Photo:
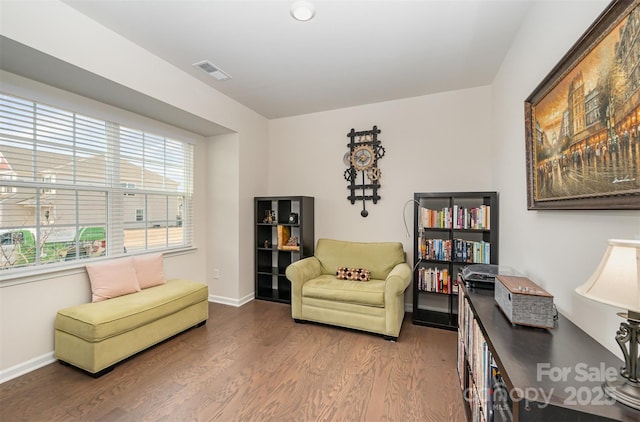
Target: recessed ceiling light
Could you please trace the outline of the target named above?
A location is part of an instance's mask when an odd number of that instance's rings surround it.
[[[307,21],[311,19],[315,16],[315,8],[311,2],[304,0],[300,0],[293,3],[290,10],[291,16],[300,21]]]
[[[197,67],[207,73],[211,76],[220,81],[225,81],[231,79],[231,76],[207,60],[205,60],[200,62],[194,63],[193,66]]]

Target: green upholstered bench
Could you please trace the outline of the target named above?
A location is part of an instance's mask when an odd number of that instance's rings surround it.
[[[132,293],[102,301],[73,306],[58,311],[55,321],[55,357],[62,362],[82,369],[97,377],[111,370],[115,364],[149,347],[192,327],[204,325],[208,317],[208,287],[204,284],[181,279],[172,279],[163,284],[151,287]]]

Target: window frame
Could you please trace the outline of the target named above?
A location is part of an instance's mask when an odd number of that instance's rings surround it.
[[[176,203],[188,203],[187,211],[180,214],[181,225],[176,222],[175,227],[181,227],[182,242],[178,244],[170,244],[168,237],[163,245],[149,245],[146,241],[141,249],[137,249],[133,252],[162,251],[167,252],[193,248],[193,181],[195,169],[194,144],[186,140],[152,134],[147,130],[133,129],[157,140],[181,146],[185,155],[184,160],[190,161],[185,164],[185,189],[174,191],[167,191],[160,189],[147,189],[132,182],[119,178],[119,170],[115,171],[105,183],[98,183],[99,186],[58,180],[54,174],[45,175],[34,173],[33,180],[22,179],[6,172],[0,175],[0,198],[13,195],[22,189],[31,189],[35,192],[36,214],[42,214],[45,210],[39,203],[39,197],[43,195],[55,195],[60,191],[80,192],[85,191],[104,192],[106,196],[105,215],[105,234],[108,247],[105,255],[100,257],[91,257],[91,260],[114,258],[128,253],[124,239],[127,222],[127,215],[118,212],[118,206],[125,196],[136,196],[157,195],[175,198]],[[85,264],[85,260],[76,255],[75,259],[68,262],[43,263],[38,260],[41,255],[40,246],[41,233],[46,225],[37,217],[34,225],[28,225],[36,229],[38,241],[36,242],[35,261],[31,264],[0,269],[0,280],[24,274],[42,273]],[[119,140],[113,141],[113,137],[119,137],[119,129],[132,127],[131,122],[118,123],[110,120],[91,117],[80,111],[71,111],[46,104],[36,99],[26,98],[0,90],[0,111],[6,114],[4,103],[7,98],[34,104],[34,111],[39,105],[72,114],[74,118],[80,116],[105,123],[105,136],[106,148],[118,149]],[[3,143],[10,143],[11,137],[3,127],[4,119],[0,124],[0,153]],[[108,165],[117,168],[123,167],[117,151]],[[80,243],[79,232],[81,225],[76,214],[74,243]],[[32,139],[25,138],[25,143],[32,142],[35,147],[47,142],[41,142],[35,133]],[[0,221],[0,231],[9,231],[19,229],[14,225],[7,225]],[[168,214],[164,221],[170,225]],[[75,146],[72,155],[75,157]],[[34,112],[33,119],[37,119]]]

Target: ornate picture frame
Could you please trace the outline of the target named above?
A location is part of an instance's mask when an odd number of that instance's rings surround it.
[[[626,1],[613,0],[610,4],[525,101],[525,119],[527,186],[527,205],[529,210],[550,209],[640,209],[640,0]]]

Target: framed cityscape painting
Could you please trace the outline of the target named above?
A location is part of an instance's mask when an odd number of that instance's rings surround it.
[[[640,209],[640,0],[617,0],[612,2],[525,101],[525,122],[527,165],[528,209]]]

